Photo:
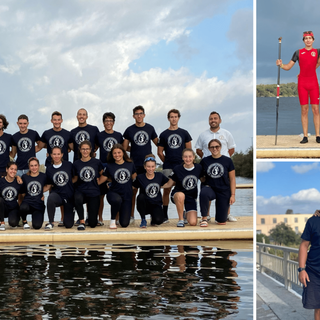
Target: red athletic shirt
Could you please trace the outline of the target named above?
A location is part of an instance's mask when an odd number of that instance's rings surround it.
[[[320,51],[320,49],[315,49],[307,50],[305,48],[295,51],[291,60],[295,62],[299,59],[300,73],[299,77],[316,77],[316,66],[318,59]]]

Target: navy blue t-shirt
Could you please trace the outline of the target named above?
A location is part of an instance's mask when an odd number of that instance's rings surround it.
[[[189,133],[185,129],[179,128],[175,130],[170,130],[168,129],[162,132],[159,137],[159,141],[158,146],[164,147],[165,155],[165,160],[163,164],[163,169],[173,169],[177,165],[182,164],[182,152],[185,148],[185,144],[191,141],[192,139]]]
[[[1,135],[0,138],[0,172],[4,172],[6,171],[6,167],[8,163],[10,160],[9,153],[10,155],[10,148],[12,144],[12,136],[11,134],[3,133],[2,137]]]
[[[315,216],[311,216],[313,217],[309,218],[305,226],[305,228],[301,236],[302,240],[310,241],[311,246],[309,251],[307,257],[306,265],[316,272],[320,274],[320,218]]]
[[[230,190],[229,172],[235,170],[232,160],[228,157],[222,155],[220,158],[214,158],[210,156],[203,158],[200,163],[203,169],[202,175],[206,177],[205,183],[203,184],[208,185],[214,189],[223,191],[226,190]]]
[[[93,158],[92,157],[89,161],[85,162],[78,160],[73,164],[75,172],[75,176],[78,176],[78,180],[76,186],[77,190],[78,190],[84,194],[89,197],[95,197],[100,195],[100,189],[96,179],[100,177],[100,171],[103,170],[103,166],[100,160]]]
[[[99,133],[99,129],[95,126],[93,126],[88,124],[84,127],[77,127],[71,130],[71,136],[72,142],[74,146],[74,157],[73,162],[74,162],[79,159],[78,154],[79,147],[80,143],[86,140],[91,142],[92,148],[92,152],[95,148],[96,135]]]
[[[106,163],[107,161],[107,157],[109,153],[114,145],[115,144],[122,144],[123,142],[123,138],[121,133],[116,131],[110,134],[108,133],[104,130],[104,131],[99,132],[96,137],[96,143],[99,147],[100,155],[100,159],[102,163]]]
[[[139,167],[143,166],[145,157],[146,155],[151,153],[152,148],[151,143],[157,136],[154,127],[149,124],[145,123],[144,127],[139,127],[134,124],[126,129],[123,135],[124,138],[130,141],[131,147],[130,155],[131,159],[133,159],[135,166],[139,166]]]
[[[18,196],[20,192],[22,185],[18,183],[16,179],[15,178],[13,182],[9,182],[3,177],[4,178],[0,178],[0,192],[1,196],[4,200],[7,208],[11,210],[15,209],[19,207],[18,202]]]
[[[25,193],[25,198],[24,196],[23,202],[27,203],[28,204],[34,208],[39,210],[43,210],[44,208],[44,202],[41,198],[43,197],[43,188],[46,184],[47,181],[46,174],[39,172],[39,175],[35,177],[30,176],[26,174],[22,175],[23,185],[22,192],[20,193]]]
[[[131,199],[133,194],[132,187],[132,175],[137,172],[133,163],[134,162],[125,162],[121,165],[114,163],[109,163],[105,169],[103,175],[107,177],[112,179],[112,183],[110,189],[112,191],[119,194],[122,198],[127,199]]]
[[[60,195],[62,199],[68,199],[73,198],[74,193],[74,189],[72,181],[72,177],[74,176],[74,168],[72,163],[68,161],[62,161],[61,167],[56,168],[52,165],[46,168],[46,172],[48,183],[54,186],[51,192],[54,192]]]
[[[18,166],[18,170],[23,170],[28,169],[28,161],[31,157],[35,157],[35,145],[37,141],[40,141],[40,137],[38,133],[39,132],[33,131],[35,130],[28,129],[28,131],[26,134],[22,134],[19,132],[15,133],[12,137],[12,145],[16,147],[17,147],[17,157],[16,162]]]
[[[48,156],[45,163],[46,167],[50,166],[51,164],[51,153],[53,148],[55,147],[59,147],[62,151],[63,155],[63,159],[68,162],[68,144],[72,142],[71,138],[71,134],[68,130],[63,129],[59,131],[55,131],[54,129],[50,129],[45,131],[44,131],[41,137],[41,141],[45,143],[46,143],[47,147]]]
[[[161,173],[159,172],[155,172],[155,177],[152,179],[148,179],[145,174],[139,174],[133,183],[133,187],[140,188],[140,193],[146,195],[151,203],[162,206],[162,201],[161,186],[168,182],[169,179]]]
[[[174,188],[172,192],[174,193],[180,191],[178,192],[183,192],[184,194],[196,199],[198,195],[198,190],[197,185],[199,180],[201,176],[202,168],[199,164],[195,163],[193,169],[191,170],[187,170],[183,165],[179,165],[175,167],[169,177],[171,179],[176,183]]]

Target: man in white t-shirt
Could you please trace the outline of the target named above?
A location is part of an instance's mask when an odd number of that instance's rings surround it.
[[[208,143],[213,139],[218,139],[222,143],[221,154],[226,156],[231,157],[235,150],[235,143],[232,134],[228,131],[219,127],[222,121],[220,115],[214,111],[210,113],[209,122],[210,128],[207,130],[201,133],[195,145],[196,152],[201,158],[212,155],[208,148]]]
[[[212,111],[209,116],[209,122],[210,128],[200,134],[195,145],[197,155],[201,158],[207,157],[212,155],[208,148],[208,143],[213,139],[218,139],[222,144],[220,153],[225,156],[231,157],[235,151],[236,146],[232,134],[228,131],[219,127],[222,121],[219,113]],[[228,221],[233,222],[238,220],[231,215],[230,214],[230,209],[229,207],[228,217]]]

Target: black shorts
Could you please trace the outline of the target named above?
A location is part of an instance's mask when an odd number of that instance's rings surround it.
[[[307,267],[306,266],[306,271],[309,277],[310,282],[307,282],[307,287],[304,287],[303,290],[302,299],[303,307],[307,309],[320,309],[320,274],[315,272],[311,269]]]

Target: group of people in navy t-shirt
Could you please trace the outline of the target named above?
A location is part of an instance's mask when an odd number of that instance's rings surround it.
[[[220,128],[221,118],[217,112],[211,112],[209,119],[210,129],[199,140],[196,145],[198,156],[210,152],[210,156],[204,157],[199,164],[195,163],[196,155],[191,146],[192,138],[187,131],[178,127],[178,122],[181,116],[179,110],[173,109],[168,112],[169,128],[162,132],[159,139],[153,126],[144,122],[145,110],[141,105],[133,109],[134,124],[128,127],[123,134],[114,130],[115,116],[112,112],[106,112],[102,118],[104,130],[100,132],[98,128],[87,123],[88,115],[86,109],[80,109],[77,114],[78,126],[69,132],[61,127],[63,121],[61,112],[53,111],[51,119],[53,127],[40,135],[35,131],[28,128],[29,120],[26,115],[19,115],[17,123],[20,131],[13,135],[3,132],[9,126],[5,115],[0,115],[0,231],[6,230],[4,219],[8,217],[8,224],[12,227],[17,227],[22,220],[23,229],[30,229],[27,217],[31,215],[33,229],[42,228],[46,207],[49,221],[45,226],[46,231],[53,229],[56,208],[61,207],[61,220],[58,225],[70,228],[76,225],[79,230],[85,230],[87,225],[93,228],[104,224],[102,215],[105,195],[110,206],[111,215],[110,228],[115,230],[118,226],[127,227],[134,219],[135,205],[141,217],[141,228],[147,228],[146,215],[150,214],[152,226],[168,222],[168,213],[169,197],[176,206],[178,214],[178,227],[183,227],[188,223],[193,226],[197,224],[197,209],[198,185],[201,180],[200,197],[201,227],[208,227],[210,202],[216,199],[216,210],[215,223],[224,224],[228,221],[237,221],[230,215],[229,206],[235,202],[235,172],[231,158],[235,146],[231,133]],[[46,167],[45,173],[40,172],[40,164],[35,154],[44,148],[47,150]],[[156,172],[156,158],[152,151],[152,142],[157,148],[159,157],[163,163],[163,172]],[[74,153],[73,163],[69,162],[68,156],[71,149]],[[49,191],[46,206],[43,193]],[[220,154],[223,148],[229,151],[226,155]],[[94,156],[98,149],[100,154],[99,160]],[[83,205],[86,204],[87,216]],[[140,191],[136,199],[136,193]]]

